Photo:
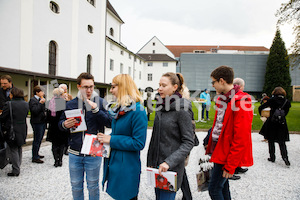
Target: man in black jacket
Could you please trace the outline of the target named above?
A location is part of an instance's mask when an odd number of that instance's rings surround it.
[[[45,102],[44,93],[40,86],[35,86],[33,90],[34,95],[35,96],[31,98],[29,102],[29,106],[31,114],[31,118],[30,122],[33,129],[34,138],[32,146],[32,162],[35,163],[41,163],[45,162],[40,159],[45,157],[40,155],[39,156],[39,151],[42,140],[45,132],[46,126]]]
[[[0,79],[1,83],[0,94],[0,108],[1,112],[2,112],[4,104],[8,101],[10,101],[9,95],[10,91],[11,90],[13,86],[12,85],[12,77],[8,75],[2,75]]]

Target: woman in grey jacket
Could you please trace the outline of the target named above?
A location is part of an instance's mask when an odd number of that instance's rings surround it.
[[[182,98],[181,91],[182,93],[183,76],[170,72],[163,75],[160,80],[158,91],[161,97],[157,103],[155,120],[147,158],[147,167],[159,168],[159,172],[173,171],[177,173],[177,186],[176,190],[181,187],[184,170],[184,163],[185,159],[193,147],[194,145],[194,136],[192,124],[192,114],[191,116],[192,108],[191,103],[189,100]],[[156,199],[175,199],[176,192],[163,190],[161,189],[155,188]]]

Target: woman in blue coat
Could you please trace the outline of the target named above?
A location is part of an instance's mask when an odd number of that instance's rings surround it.
[[[110,157],[104,161],[103,186],[107,180],[107,188],[106,192],[113,198],[119,200],[127,200],[136,199],[139,191],[139,187],[141,170],[140,151],[144,148],[146,139],[147,127],[147,117],[144,108],[141,104],[142,98],[132,78],[126,74],[120,74],[113,78],[110,91],[117,99],[116,103],[110,104],[108,106],[109,112],[113,118],[112,125],[112,131],[111,135],[105,135],[101,133],[98,133],[98,140],[102,143],[110,143],[111,151]]]

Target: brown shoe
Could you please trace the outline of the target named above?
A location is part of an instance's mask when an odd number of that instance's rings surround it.
[[[35,163],[41,164],[45,162],[39,159],[33,159],[32,162]]]

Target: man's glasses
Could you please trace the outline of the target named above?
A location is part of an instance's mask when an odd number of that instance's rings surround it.
[[[218,82],[216,81],[212,81],[211,83],[213,86],[215,82]]]
[[[89,90],[87,89],[93,90],[95,86],[82,86],[80,87],[86,90]]]

